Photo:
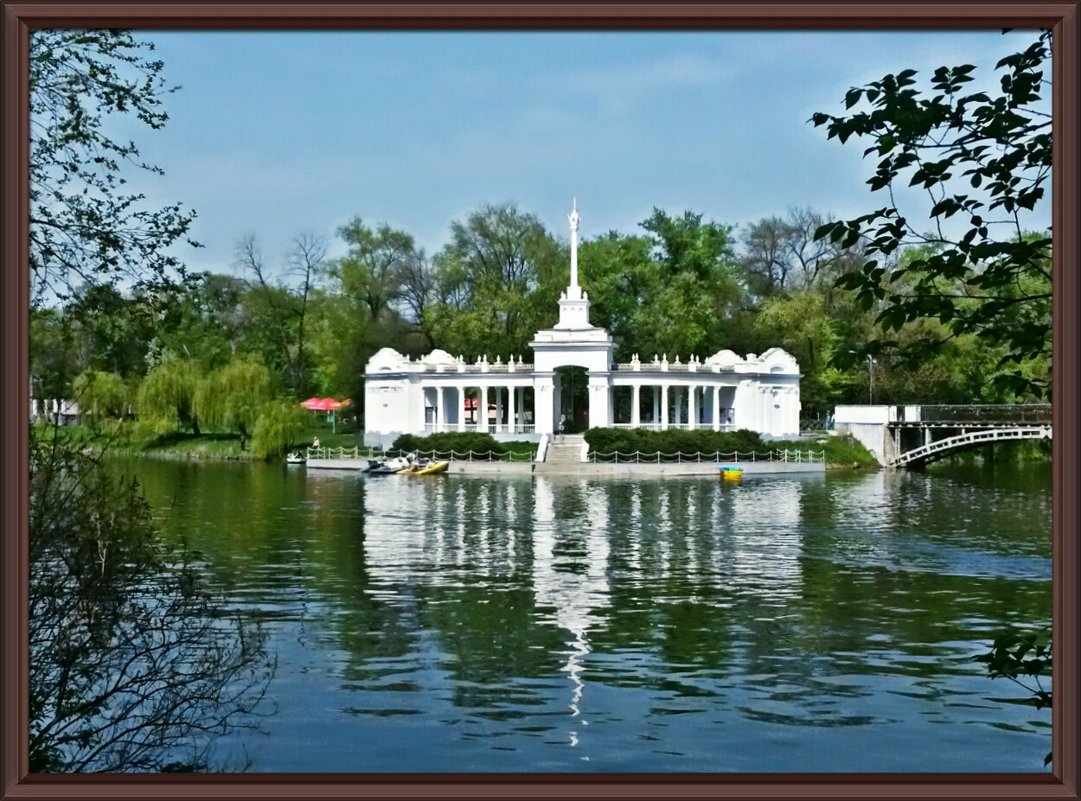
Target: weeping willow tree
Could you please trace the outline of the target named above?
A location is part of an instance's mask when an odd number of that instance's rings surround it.
[[[195,407],[195,396],[200,383],[199,368],[189,360],[170,358],[162,362],[150,370],[140,386],[136,398],[136,408],[142,427],[163,433],[183,429],[191,430],[196,435],[200,434],[199,420]]]
[[[282,402],[271,402],[264,405],[254,427],[251,450],[254,457],[263,459],[280,458],[286,451],[302,434],[305,424],[305,413],[295,406]]]
[[[73,380],[73,391],[82,421],[96,429],[105,418],[119,419],[123,416],[128,405],[128,388],[120,377],[113,373],[93,370],[86,370]]]
[[[265,366],[249,358],[239,357],[210,374],[197,388],[194,405],[199,418],[206,426],[239,433],[243,450],[263,408],[273,398],[271,374]]]

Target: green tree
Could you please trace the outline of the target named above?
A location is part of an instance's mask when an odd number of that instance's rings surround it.
[[[227,362],[235,353],[248,347],[248,314],[242,300],[248,288],[244,280],[238,277],[205,272],[190,275],[183,286],[172,290],[148,347],[148,358],[154,362],[166,354],[192,360],[206,371],[213,370]]]
[[[703,222],[702,216],[688,211],[676,217],[657,208],[641,225],[646,235],[628,236],[613,232],[583,243],[580,250],[581,280],[591,299],[594,324],[607,326],[617,341],[617,358],[627,360],[636,352],[645,360],[664,353],[669,357],[708,354],[730,344],[726,322],[739,308],[741,296],[730,228],[713,222]]]
[[[32,297],[36,302],[51,296],[64,298],[80,285],[127,280],[137,285],[166,285],[182,274],[182,265],[172,246],[184,240],[194,215],[177,204],[156,209],[148,207],[142,196],[126,187],[126,172],[161,173],[161,169],[143,161],[135,142],[115,137],[117,118],[140,122],[150,129],[162,128],[167,119],[162,100],[173,90],[162,78],[163,63],[148,54],[154,48],[125,31],[42,28],[29,32],[29,70],[31,135],[29,159],[30,212],[29,251]]]
[[[569,248],[553,237],[534,214],[523,212],[512,204],[496,206],[487,205],[472,213],[465,222],[452,222],[450,240],[434,258],[434,279],[438,301],[431,307],[430,328],[436,346],[470,358],[484,353],[510,355],[525,354],[536,331],[555,324],[558,295],[569,281]]]
[[[213,372],[198,384],[193,401],[193,408],[198,419],[207,427],[239,432],[243,450],[262,408],[272,398],[272,379],[269,370],[261,364],[249,358],[239,357]]]
[[[162,433],[175,431],[179,428],[191,430],[196,435],[200,434],[199,420],[195,407],[195,396],[200,383],[200,369],[191,360],[168,358],[150,370],[140,385],[136,395],[136,411],[143,426]]]
[[[239,299],[242,312],[241,328],[244,333],[244,349],[259,356],[261,361],[279,375],[287,389],[295,395],[301,395],[308,391],[310,364],[307,329],[309,304],[318,283],[326,268],[324,264],[326,248],[322,240],[310,234],[298,236],[287,258],[286,274],[296,281],[296,287],[272,278],[255,237],[246,237],[238,244],[237,263],[250,276],[246,290]]]
[[[360,217],[356,217],[339,229],[339,235],[349,247],[348,253],[333,263],[330,268],[331,274],[339,280],[343,291],[358,299],[366,308],[370,319],[377,321],[390,312],[396,302],[404,296],[403,283],[406,273],[417,260],[418,255],[412,235],[383,224],[374,229],[365,225]]]
[[[755,326],[767,342],[782,347],[796,358],[804,375],[800,388],[803,417],[808,418],[820,418],[828,414],[843,397],[850,384],[849,376],[829,365],[831,357],[839,345],[832,316],[828,313],[823,295],[804,289],[787,296],[777,295],[763,303],[755,320]]]
[[[92,370],[81,373],[73,382],[73,396],[78,405],[81,420],[92,427],[97,428],[105,418],[119,419],[126,413],[129,402],[129,389],[123,380],[113,373]]]
[[[931,94],[917,90],[916,70],[907,69],[846,93],[845,104],[851,115],[813,114],[814,125],[826,125],[829,139],[867,138],[871,143],[863,153],[879,158],[874,174],[868,181],[872,191],[887,191],[890,201],[883,207],[854,219],[823,224],[815,235],[848,247],[863,239],[868,259],[860,270],[840,278],[839,286],[853,291],[867,310],[876,307],[881,335],[853,356],[899,348],[900,343],[889,336],[913,320],[928,318],[942,322],[944,337],[909,343],[918,354],[932,352],[946,338],[970,334],[1003,348],[996,383],[1018,393],[1044,394],[1050,384],[1024,363],[1050,357],[1051,270],[1049,233],[1029,234],[1025,217],[1045,198],[1052,157],[1050,111],[1041,93],[1047,85],[1043,68],[1050,56],[1050,32],[1042,32],[1027,49],[1000,59],[995,68],[1001,71],[1000,90],[967,92],[965,85],[974,79],[975,65],[938,68],[930,79]],[[895,189],[906,183],[924,190],[929,207],[930,232],[897,208]],[[927,246],[916,258],[897,258],[910,245]]]
[[[303,433],[306,421],[306,413],[294,404],[277,401],[262,404],[255,423],[252,437],[251,450],[254,457],[263,459],[280,458],[295,443]]]

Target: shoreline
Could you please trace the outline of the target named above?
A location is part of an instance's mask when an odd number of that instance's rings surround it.
[[[446,474],[488,476],[504,475],[511,476],[571,476],[594,477],[612,476],[621,477],[650,476],[660,477],[675,476],[717,476],[722,466],[737,465],[743,469],[745,474],[762,475],[807,474],[824,474],[828,468],[824,462],[806,463],[769,461],[746,462],[620,463],[600,463],[586,462],[563,464],[524,462],[509,462],[451,461]],[[345,459],[309,459],[304,467],[315,470],[335,470],[360,472],[364,466],[359,460]]]

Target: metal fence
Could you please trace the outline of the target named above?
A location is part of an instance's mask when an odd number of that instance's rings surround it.
[[[766,452],[715,452],[709,453],[697,452],[687,453],[678,451],[673,453],[655,452],[614,452],[606,453],[590,452],[587,460],[596,463],[668,463],[755,462],[818,463],[825,462],[825,451],[779,449]]]
[[[1050,424],[1052,420],[1052,404],[982,404],[958,405],[928,405],[918,406],[918,416],[912,420],[905,419],[913,415],[906,415],[906,407],[902,406],[898,407],[897,422],[938,423],[978,423],[983,424],[1006,423]]]
[[[351,448],[316,448],[308,447],[307,458],[325,460],[377,460],[408,456],[409,454],[438,461],[449,460],[487,462],[505,461],[512,462],[532,462],[535,458],[535,452],[527,453],[484,451],[431,451],[395,449],[384,451],[380,449],[355,447]]]

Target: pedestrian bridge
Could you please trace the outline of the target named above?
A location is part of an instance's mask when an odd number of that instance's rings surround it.
[[[876,456],[880,464],[889,467],[911,467],[920,466],[960,451],[1002,442],[1030,439],[1049,439],[1052,434],[1051,404],[1019,404],[1015,405],[952,405],[888,406],[861,405],[837,406],[832,426],[835,430],[850,433]]]

